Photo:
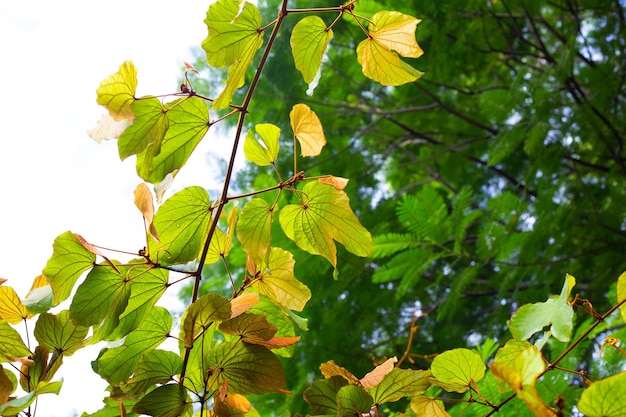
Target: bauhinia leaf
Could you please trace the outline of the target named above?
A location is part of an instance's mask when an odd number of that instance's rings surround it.
[[[242,210],[237,225],[237,236],[243,249],[253,261],[260,262],[266,255],[270,248],[271,240],[271,229],[274,212],[266,201],[260,198],[255,198],[246,203]]]
[[[225,384],[227,393],[250,394],[263,394],[282,390],[286,384],[286,380],[281,362],[272,352],[263,346],[245,343],[240,341],[222,343],[208,353],[206,359],[210,368],[214,371],[209,381],[208,389],[213,390]]]
[[[33,316],[23,304],[16,292],[12,287],[4,286],[0,286],[0,319],[3,319],[11,324],[16,324],[21,322],[22,320],[27,319]]]
[[[181,371],[182,363],[180,356],[173,352],[157,349],[146,353],[140,359],[135,368],[131,379],[123,383],[120,387],[124,392],[133,395],[137,395],[145,392],[155,384],[164,384],[170,381],[174,375],[178,375]]]
[[[39,314],[48,311],[52,305],[53,297],[52,289],[45,275],[39,275],[35,279],[31,288],[23,301],[24,306],[28,309],[28,311],[34,314]]]
[[[266,296],[278,305],[282,306],[291,310],[302,311],[306,303],[311,297],[311,293],[308,287],[304,284],[296,279],[294,275],[294,269],[295,261],[291,253],[279,248],[272,248],[269,253],[266,261],[262,261],[258,269],[259,273],[256,280],[252,283],[252,288],[256,289],[259,293]]]
[[[484,377],[486,367],[479,354],[471,350],[463,348],[459,348],[446,351],[436,356],[431,366],[432,375],[437,379],[433,383],[441,386],[448,391],[464,392],[468,390],[473,382],[477,382]]]
[[[626,299],[626,272],[624,272],[618,277],[617,284],[617,301],[618,303],[625,299]],[[626,302],[620,306],[620,312],[623,320],[626,322]]]
[[[403,398],[416,396],[425,392],[431,385],[430,379],[431,373],[426,371],[403,369],[398,369],[394,368],[377,384],[367,390],[372,397],[375,404],[380,404],[398,401]]]
[[[327,175],[320,178],[319,177],[319,182],[326,184],[331,185],[338,190],[344,190],[347,185],[349,181],[348,179],[340,177],[336,177],[331,175]]]
[[[154,151],[152,154],[159,154],[161,143],[169,126],[169,122],[166,111],[159,99],[153,97],[137,100],[132,103],[130,107],[136,118],[130,126],[126,128],[119,138],[118,143],[119,156],[123,160],[132,155],[140,153],[152,144]]]
[[[291,35],[290,42],[292,52],[296,68],[302,73],[305,82],[310,85],[320,68],[324,54],[330,41],[333,37],[333,33],[332,29],[328,28],[323,20],[318,16],[313,15],[304,18],[299,21],[294,28]]]
[[[304,391],[304,397],[306,401],[311,407],[312,415],[337,415],[337,394],[340,389],[348,384],[348,381],[344,378],[336,375],[329,378],[317,380]]]
[[[424,396],[416,396],[411,399],[410,405],[411,409],[415,414],[416,416],[433,417],[451,417],[446,411],[443,405],[442,401],[432,398]]]
[[[254,307],[248,310],[250,313],[261,314],[273,325],[278,329],[275,338],[283,338],[289,340],[295,340],[295,333],[293,313],[280,307],[266,297],[259,297],[259,300]],[[290,345],[280,349],[271,348],[275,354],[285,357],[292,357],[296,347]]]
[[[377,385],[394,369],[394,365],[397,361],[397,357],[393,357],[388,359],[373,370],[365,375],[360,381],[361,385],[365,388],[371,388]]]
[[[320,370],[322,374],[325,378],[329,378],[333,376],[340,376],[346,380],[350,383],[354,385],[360,385],[360,380],[349,371],[343,367],[335,363],[333,359],[320,365]]]
[[[102,81],[97,91],[97,103],[107,108],[111,117],[116,121],[125,120],[133,120],[135,116],[132,111],[130,106],[134,102],[137,83],[137,71],[131,61],[125,61],[119,68],[119,70]]]
[[[13,362],[13,358],[29,357],[31,353],[22,340],[22,339],[18,332],[5,321],[0,319],[0,363],[9,362]]]
[[[307,183],[304,187],[301,194],[301,204],[287,206],[282,209],[279,216],[280,223],[284,232],[292,240],[302,249],[310,253],[324,256],[335,268],[337,263],[335,240],[343,244],[348,251],[358,256],[366,256],[370,253],[372,246],[372,239],[370,233],[361,225],[349,206],[349,199],[345,193],[330,186],[313,181]]]
[[[74,233],[67,231],[56,238],[53,245],[53,255],[48,261],[43,271],[51,285],[54,296],[53,306],[56,306],[70,295],[74,285],[82,273],[93,266],[96,258],[96,256],[85,248]]]
[[[244,144],[244,156],[250,161],[260,166],[267,166],[273,164],[278,156],[279,148],[280,128],[272,124],[257,124],[254,129],[262,141],[257,140],[252,130],[247,133]]]
[[[321,122],[313,110],[304,104],[296,104],[290,113],[290,121],[292,129],[294,133],[294,137],[299,141],[301,149],[301,155],[305,157],[312,156],[316,156],[320,154],[322,149],[326,144],[326,140]]]
[[[224,333],[240,337],[245,342],[255,344],[263,344],[261,343],[256,343],[270,340],[277,333],[277,328],[267,321],[265,317],[261,315],[248,313],[244,313],[236,317],[221,323],[219,326],[220,331]]]
[[[13,399],[4,404],[0,405],[0,415],[5,416],[16,416],[31,405],[39,395],[46,394],[59,394],[62,385],[62,381],[50,382],[42,381],[38,383],[36,388],[24,396]]]
[[[230,299],[231,307],[231,319],[247,311],[251,308],[255,306],[260,300],[259,294],[246,292],[231,300]]]
[[[626,372],[622,372],[597,381],[593,382],[582,394],[577,406],[578,410],[586,416],[591,417],[624,417],[626,408]]]
[[[148,227],[149,234],[158,242],[159,242],[158,234],[153,223],[154,215],[154,208],[153,197],[148,187],[145,183],[140,183],[136,188],[134,192],[135,199],[134,200],[136,206],[142,214]]]
[[[567,274],[560,296],[552,296],[545,302],[522,305],[511,318],[509,325],[513,337],[518,340],[527,340],[535,333],[541,331],[544,327],[549,326],[551,331],[555,338],[562,342],[566,342],[570,340],[572,332],[574,315],[573,308],[568,301],[571,291],[575,284],[575,279],[572,275]]]
[[[15,390],[17,388],[14,374],[6,370],[0,365],[0,404],[6,403],[9,399],[9,397]]]
[[[211,323],[225,321],[231,318],[231,305],[228,299],[216,293],[208,293],[194,301],[188,308],[186,314],[183,324],[185,346],[191,346],[196,337],[200,334],[202,329],[207,328]]]
[[[89,327],[78,325],[72,322],[68,311],[64,310],[56,315],[45,313],[38,318],[34,331],[34,335],[40,345],[47,347],[51,351],[57,352],[66,356],[70,356],[85,345],[84,341],[89,331]]]
[[[149,393],[133,406],[132,412],[142,414],[161,417],[168,417],[191,416],[193,412],[192,402],[188,397],[187,390],[182,386],[178,384],[169,384],[158,387]]]
[[[131,125],[130,121],[125,119],[123,120],[117,121],[108,113],[102,115],[96,126],[87,132],[90,137],[99,143],[100,143],[104,140],[117,139],[120,137],[127,127]]]
[[[373,399],[363,388],[353,385],[348,385],[339,389],[337,396],[337,402],[338,408],[337,413],[337,417],[360,417],[364,414],[369,414],[371,408],[373,404]]]
[[[381,11],[372,16],[369,28],[369,37],[360,43],[357,48],[357,58],[362,67],[363,74],[367,77],[384,85],[391,86],[396,86],[415,81],[424,74],[401,60],[398,55],[414,58],[421,56],[423,52],[415,40],[415,29],[420,20],[408,15],[393,11]]]

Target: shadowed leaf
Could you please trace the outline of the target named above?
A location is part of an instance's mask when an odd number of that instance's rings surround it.
[[[133,406],[132,411],[136,413],[144,414],[161,417],[169,417],[190,416],[193,412],[191,401],[188,397],[186,389],[178,384],[169,384],[158,387],[149,393]]]

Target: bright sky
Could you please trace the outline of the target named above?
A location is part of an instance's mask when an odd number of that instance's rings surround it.
[[[138,69],[138,95],[175,92],[183,63],[192,60],[191,48],[200,46],[207,33],[203,20],[211,0],[57,0],[0,1],[0,4],[0,166],[2,192],[0,199],[0,275],[24,297],[35,277],[40,274],[52,252],[52,243],[58,235],[68,230],[79,233],[90,242],[98,245],[136,251],[143,246],[143,225],[141,216],[133,203],[133,190],[141,180],[135,174],[134,157],[122,163],[118,158],[116,142],[98,144],[87,136],[86,131],[94,127],[104,110],[95,103],[95,91],[102,79],[115,72],[124,60],[131,59]],[[102,389],[107,385],[90,369],[90,361],[96,357],[98,348],[66,358],[57,378],[63,377],[65,381],[60,396],[44,395],[39,402],[36,417],[73,415],[73,410],[93,412],[101,407]],[[173,183],[176,190],[191,184],[206,185],[217,173],[209,164],[208,150],[213,147],[204,143]]]

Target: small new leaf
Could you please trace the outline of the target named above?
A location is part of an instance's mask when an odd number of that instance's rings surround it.
[[[322,148],[326,145],[326,140],[321,122],[313,110],[304,104],[296,104],[290,113],[290,121],[292,129],[294,133],[294,137],[299,141],[301,149],[301,155],[305,157],[320,155]]]
[[[276,160],[279,150],[280,129],[276,126],[272,124],[259,124],[255,126],[256,133],[260,136],[261,142],[258,141],[252,130],[247,133],[244,144],[244,156],[250,161],[260,166],[265,166],[272,165]]]
[[[156,242],[159,242],[158,234],[153,222],[154,216],[154,207],[152,194],[145,183],[140,183],[137,187],[134,192],[135,197],[134,202],[136,206],[142,214],[148,227],[149,232]]]
[[[290,40],[291,48],[296,68],[302,73],[305,82],[310,85],[320,68],[324,54],[333,35],[332,29],[326,27],[325,22],[318,16],[309,16],[300,20],[293,29]]]
[[[125,61],[119,68],[119,70],[102,81],[97,91],[97,103],[107,108],[111,117],[116,121],[125,120],[132,121],[135,117],[130,106],[134,102],[137,83],[137,71],[131,61]]]

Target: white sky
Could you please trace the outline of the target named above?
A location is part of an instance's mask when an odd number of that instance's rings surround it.
[[[131,59],[138,69],[138,95],[176,92],[183,62],[192,60],[191,48],[200,46],[207,33],[203,20],[211,0],[57,0],[1,0],[0,5],[0,177],[0,275],[24,297],[35,277],[40,274],[52,252],[52,243],[58,235],[68,230],[79,233],[91,243],[137,252],[143,245],[143,225],[141,216],[133,203],[133,190],[141,180],[135,174],[134,157],[122,163],[118,158],[116,142],[98,144],[87,136],[86,131],[94,127],[104,110],[95,103],[96,89],[104,78],[115,72],[124,60]],[[46,394],[40,398],[36,417],[65,416],[84,411],[93,412],[101,407],[102,389],[107,385],[90,369],[90,361],[96,358],[98,348],[66,358],[57,378],[64,377],[64,385],[59,396]],[[208,163],[207,151],[215,146],[205,143],[218,138],[208,137],[173,183],[176,189],[193,184],[206,186],[216,173]]]

